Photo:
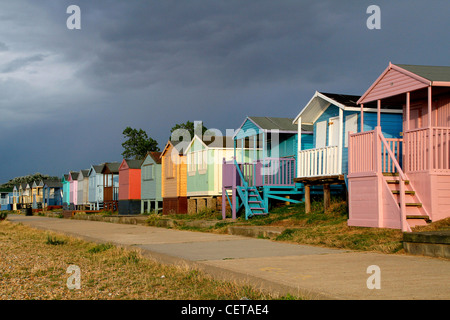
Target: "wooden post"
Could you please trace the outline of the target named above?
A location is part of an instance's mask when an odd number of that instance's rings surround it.
[[[328,211],[329,208],[331,203],[330,185],[329,184],[325,184],[323,185],[324,201],[324,212]]]
[[[342,172],[342,163],[343,137],[344,131],[343,133],[344,128],[343,119],[344,116],[343,111],[340,107],[339,110],[339,129],[338,148],[338,155],[337,160],[338,158],[337,170],[340,175]]]
[[[361,117],[360,122],[361,120],[360,127],[361,127],[359,132],[364,132],[364,111],[363,107],[364,109],[364,104],[361,104]]]
[[[381,125],[381,100],[379,100],[381,99],[377,100],[377,126],[380,127]]]
[[[298,122],[298,127],[297,152],[297,169],[296,167],[297,172],[296,176],[299,177],[300,175],[301,170],[299,158],[299,155],[302,149],[301,148],[302,139],[301,135],[302,131],[301,127],[302,125],[302,121],[301,117],[299,117]]]
[[[304,185],[305,193],[305,213],[310,213],[311,209],[310,189],[310,185],[306,184]]]
[[[432,145],[433,134],[432,129],[432,114],[431,116],[432,110],[432,88],[430,85],[428,88],[428,126],[429,130],[428,137],[428,169],[430,172],[433,168],[432,163],[433,160],[432,153],[433,150]]]

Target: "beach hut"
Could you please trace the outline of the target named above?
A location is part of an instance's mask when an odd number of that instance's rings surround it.
[[[78,176],[79,172],[75,172],[71,171],[68,176],[69,186],[70,195],[69,200],[69,209],[74,210],[76,209],[78,202]]]
[[[27,193],[26,189],[27,183],[22,183],[18,185],[19,195],[19,200],[18,202],[20,207],[22,208],[25,206],[27,194],[26,191]]]
[[[101,207],[103,207],[103,176],[102,171],[104,168],[105,164],[98,165],[92,165],[90,169],[88,174],[89,178],[89,188],[88,199],[90,207],[90,210],[100,210]]]
[[[43,193],[42,198],[43,196],[43,207],[47,208],[52,207],[61,207],[63,204],[63,185],[61,181],[57,180],[50,179],[46,179],[45,181],[44,179]]]
[[[42,180],[37,180],[33,182],[31,187],[32,189],[32,208],[34,209],[38,209],[42,208],[43,194],[44,181],[41,179]]]
[[[163,214],[187,214],[187,171],[186,158],[184,154],[183,145],[186,143],[180,142],[173,142],[169,140],[166,145],[161,155],[162,173],[162,189],[161,189],[163,200]]]
[[[151,151],[153,152],[148,152],[142,163],[141,168],[141,213],[150,212],[154,209],[154,212],[158,213],[159,209],[162,209],[162,201],[163,201],[161,193],[161,166],[161,152]]]
[[[30,207],[32,206],[33,199],[32,190],[32,182],[28,183],[24,183],[23,188],[23,202],[25,206]]]
[[[77,182],[78,180],[77,189],[77,209],[81,210],[85,210],[89,205],[88,197],[89,187],[89,174],[88,176],[89,170],[87,169],[83,169],[78,172]]]
[[[255,215],[268,214],[270,202],[279,201],[294,203],[302,202],[303,186],[299,183],[295,183],[297,153],[298,135],[297,126],[293,124],[293,118],[266,117],[247,117],[234,135],[234,160],[223,164],[223,192],[226,196],[232,210],[232,218],[236,218],[236,215],[240,208],[244,207],[246,219]],[[301,134],[302,148],[312,148],[312,128],[303,124]],[[222,208],[222,217],[226,215],[224,202]],[[248,152],[244,150],[246,146],[250,146]],[[231,200],[227,194],[233,195]]]
[[[110,162],[105,164],[101,172],[103,177],[103,208],[107,210],[114,211],[118,211],[118,205],[119,183],[119,169],[120,163],[116,162]]]
[[[70,204],[70,187],[69,174],[63,174],[61,178],[62,188],[62,197],[63,195],[62,202],[63,208],[68,209],[68,208]]]
[[[0,210],[4,211],[5,210],[11,210],[14,208],[12,207],[13,201],[13,188],[1,188],[0,191]]]
[[[20,208],[20,198],[19,189],[19,185],[14,185],[13,188],[13,199],[12,210],[19,210]]]
[[[196,213],[206,208],[213,210],[217,209],[221,210],[222,198],[222,169],[223,161],[232,161],[234,154],[234,142],[232,137],[228,137],[209,135],[205,135],[201,138],[196,134],[187,147],[185,153],[187,161],[187,186],[188,208],[188,213]]]
[[[330,197],[332,189],[345,191],[345,185],[348,169],[348,132],[358,132],[361,122],[361,110],[357,103],[360,96],[352,95],[320,92],[316,91],[314,95],[292,122],[300,128],[305,125],[313,127],[313,143],[311,148],[305,148],[299,138],[298,145],[297,172],[295,181],[303,183],[305,187],[305,206],[306,212],[310,212],[310,195],[311,187],[323,185],[324,205],[326,211],[330,204]],[[383,125],[383,133],[386,138],[399,138],[402,130],[402,110],[386,108],[381,114],[381,121]],[[365,113],[364,130],[371,130],[376,126],[377,108],[367,108]]]
[[[121,164],[119,168],[119,192],[118,213],[122,215],[139,214],[141,209],[141,167],[143,160],[134,160],[124,159]]]
[[[403,65],[390,63],[357,102],[361,108],[361,130],[349,135],[348,191],[349,195],[349,216],[348,225],[368,227],[395,228],[408,232],[414,226],[425,225],[430,221],[436,221],[450,217],[450,66]],[[403,123],[402,138],[390,139],[385,136],[381,112],[387,108],[403,110]],[[365,130],[367,108],[377,108],[377,121],[374,130]]]

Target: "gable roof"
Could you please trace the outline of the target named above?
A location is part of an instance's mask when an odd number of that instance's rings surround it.
[[[46,186],[50,188],[55,188],[62,187],[62,183],[60,181],[54,180],[45,180],[44,183],[44,187]]]
[[[435,66],[417,65],[397,64],[395,65],[399,67],[417,75],[433,82],[450,82],[450,66]]]
[[[103,172],[107,169],[112,173],[117,173],[119,172],[119,168],[121,163],[117,162],[108,162],[110,163],[105,163],[105,164],[102,171]]]
[[[358,104],[361,104],[370,102],[425,88],[431,86],[450,86],[450,66],[431,66],[419,65],[393,64],[390,62],[388,66],[378,78],[372,84],[361,97],[358,101]]]
[[[191,147],[195,140],[197,140],[201,142],[204,146],[208,148],[219,149],[223,149],[227,148],[232,149],[234,148],[234,142],[233,137],[227,136],[205,135],[204,134],[202,138],[197,135],[196,134],[187,147],[185,151],[186,154]]]
[[[264,130],[275,130],[293,132],[297,132],[297,127],[292,123],[293,119],[289,118],[266,117],[248,117],[251,121],[255,123],[258,127]]]
[[[153,151],[149,151],[144,159],[142,163],[144,162],[147,157],[151,157],[156,164],[161,164],[161,156],[162,152]]]
[[[70,176],[72,180],[77,180],[78,178],[79,172],[69,172],[69,176]]]
[[[349,108],[353,108],[358,107],[357,102],[360,96],[353,95],[332,93],[328,93],[320,92],[316,91],[313,96],[305,106],[296,117],[293,121],[293,125],[297,124],[300,117],[302,118],[302,128],[303,124],[312,125],[323,112],[331,105],[335,105],[340,108],[344,110]]]
[[[129,169],[140,169],[142,164],[143,160],[137,159],[138,160],[128,159],[124,159],[121,165],[119,166],[122,167],[123,162],[124,164],[125,162]]]
[[[183,156],[183,146],[187,145],[185,141],[172,141],[169,139],[163,151],[162,151],[160,156],[162,157],[170,146],[171,146],[177,150],[179,155],[182,156]]]
[[[79,179],[83,178],[88,177],[89,171],[88,169],[83,169],[79,171],[78,175],[78,179]]]
[[[245,125],[247,121],[251,122],[260,129],[264,131],[278,130],[281,133],[290,133],[294,134],[298,133],[298,127],[293,123],[294,119],[292,118],[267,117],[255,117],[247,117],[239,128],[233,136],[233,139],[236,139],[236,137],[241,135],[240,132]],[[312,126],[302,124],[302,133],[312,133]],[[253,133],[249,135],[254,135]]]

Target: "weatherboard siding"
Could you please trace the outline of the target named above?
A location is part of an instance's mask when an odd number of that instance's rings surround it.
[[[148,156],[143,163],[141,167],[141,200],[152,199],[157,199],[162,200],[161,191],[161,171],[162,165],[155,162],[152,157]],[[144,178],[144,171],[147,166],[153,171],[152,175],[152,179],[148,180]]]
[[[428,85],[424,83],[399,71],[394,69],[390,69],[381,77],[377,83],[364,98],[362,102],[368,102],[377,100],[416,90],[426,87]]]

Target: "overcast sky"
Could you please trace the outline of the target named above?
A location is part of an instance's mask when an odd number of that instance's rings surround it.
[[[221,130],[236,129],[247,116],[295,117],[316,91],[361,95],[391,62],[401,64],[450,65],[449,23],[450,2],[445,0],[419,0],[375,1],[353,0],[306,1],[298,0],[95,0],[0,0],[0,183],[15,177],[37,172],[59,176],[71,170],[87,169],[93,164],[111,161],[121,161],[123,130],[128,126],[145,130],[163,149],[174,124],[200,120],[208,127]],[[368,5],[377,4],[381,10],[381,30],[369,30],[366,25]],[[69,5],[78,5],[81,10],[81,30],[69,30],[65,24],[69,16],[66,12]]]

